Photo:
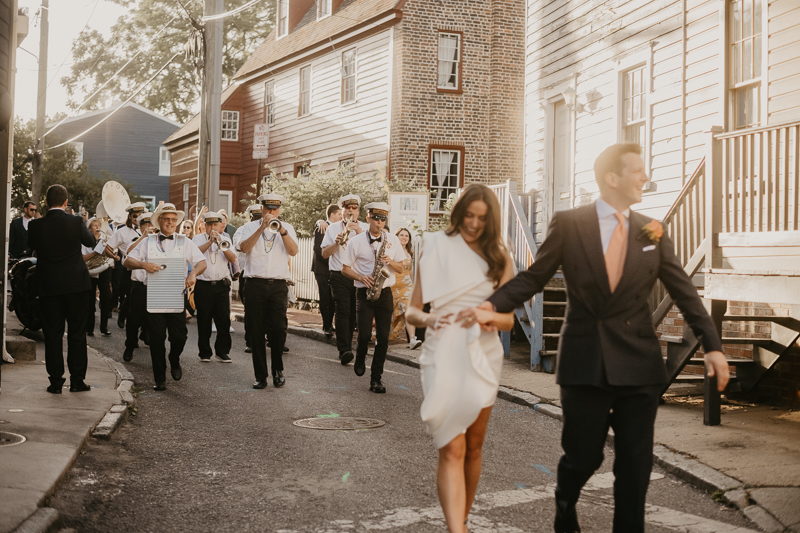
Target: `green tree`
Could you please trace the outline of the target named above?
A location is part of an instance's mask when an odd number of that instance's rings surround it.
[[[110,0],[130,10],[112,26],[109,39],[94,29],[83,32],[73,47],[73,62],[70,74],[60,79],[70,96],[69,105],[75,110],[86,96],[108,83],[82,110],[99,109],[108,98],[127,99],[137,87],[146,81],[177,52],[181,51],[189,39],[193,27],[186,11],[198,22],[202,17],[203,1],[184,0],[185,10],[175,0]],[[184,124],[199,106],[201,80],[193,63],[179,56],[170,66],[134,99],[136,103]],[[262,43],[274,26],[275,0],[264,0],[251,8],[224,19],[223,64],[223,87],[227,86],[253,50]],[[244,0],[224,0],[225,11],[241,6]],[[143,52],[114,79],[113,75],[139,51]]]
[[[54,184],[60,184],[66,187],[70,196],[70,203],[76,211],[83,205],[92,215],[102,198],[102,189],[105,183],[110,180],[120,181],[116,176],[102,171],[100,178],[90,174],[86,162],[77,164],[77,153],[71,145],[65,146],[46,151],[42,176],[42,183],[40,197],[42,201],[39,207],[43,213],[46,209],[44,199],[47,188]],[[18,212],[31,197],[31,182],[35,123],[33,119],[25,121],[17,117],[15,121],[11,207]],[[45,138],[48,146],[55,146],[61,142],[56,133]],[[131,184],[119,182],[126,188],[132,201],[140,201],[139,197],[130,191]]]
[[[388,192],[409,192],[426,190],[410,181],[395,179],[386,179],[378,172],[367,178],[362,175],[354,175],[350,167],[341,167],[331,171],[323,171],[318,168],[310,167],[308,177],[277,176],[273,173],[263,179],[256,195],[255,186],[251,196],[251,203],[271,186],[273,191],[286,198],[281,210],[281,218],[294,226],[299,237],[309,237],[313,235],[314,226],[317,220],[324,219],[327,206],[338,201],[343,195],[356,194],[362,198],[362,206],[370,202],[379,201],[388,201]]]

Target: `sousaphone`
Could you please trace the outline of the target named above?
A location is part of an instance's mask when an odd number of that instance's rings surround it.
[[[122,185],[115,181],[109,181],[104,186],[102,192],[102,200],[98,203],[95,216],[102,219],[101,234],[106,235],[110,235],[108,219],[118,224],[124,224],[127,219],[127,209],[131,204],[128,193]],[[104,255],[99,255],[91,258],[87,263],[87,267],[91,275],[99,274],[108,268],[113,264],[113,259]],[[104,242],[109,239],[103,238]]]

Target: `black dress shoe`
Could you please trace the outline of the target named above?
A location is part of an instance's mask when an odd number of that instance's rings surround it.
[[[153,387],[155,391],[164,391],[167,389],[166,384],[165,382],[161,381],[160,382],[156,382],[155,386]]]
[[[112,334],[108,331],[105,331],[101,330],[101,335],[105,337],[110,337],[111,335]]]
[[[123,354],[123,360],[126,362],[130,362],[132,359],[134,350],[130,348],[126,348]]]
[[[275,371],[273,375],[273,383],[276,388],[284,387],[285,383],[285,379],[282,373],[282,371]]]
[[[62,386],[60,385],[54,385],[52,384],[46,388],[46,392],[53,394],[62,394]]]
[[[339,357],[342,365],[348,365],[354,358],[355,357],[352,351],[347,351],[342,353]]]
[[[575,504],[572,504],[556,499],[556,514],[554,524],[554,529],[556,533],[580,533],[580,527],[577,520],[577,516],[575,508]]]
[[[182,375],[182,370],[180,365],[177,361],[176,363],[171,363],[171,375],[175,381],[179,381],[181,379]]]
[[[364,375],[366,370],[365,362],[366,356],[357,356],[354,366],[354,371],[356,375],[360,377]]]
[[[255,389],[263,389],[267,388],[267,381],[265,380],[258,380],[254,382],[253,387]]]
[[[290,351],[289,347],[285,346],[283,348],[283,352],[285,353]]]
[[[333,330],[330,328],[323,328],[323,332],[325,336],[330,338],[331,337],[333,336]]]
[[[124,317],[120,315],[117,322],[119,328],[121,328],[121,329],[125,327],[125,319]]]
[[[82,381],[71,382],[70,388],[70,392],[85,392],[91,390],[91,386]]]
[[[380,379],[375,380],[374,378],[372,381],[371,379],[370,389],[368,389],[372,392],[379,393],[385,393],[386,389],[384,385],[382,384]]]
[[[252,353],[252,348],[250,346],[246,346],[244,353]]]

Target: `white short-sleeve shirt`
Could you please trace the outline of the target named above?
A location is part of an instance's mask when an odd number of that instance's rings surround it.
[[[355,230],[351,230],[347,246],[343,247],[339,246],[335,253],[329,257],[329,271],[341,271],[344,258],[349,244],[356,235]],[[335,243],[338,235],[344,231],[345,224],[343,220],[335,223],[330,224],[327,229],[321,245],[323,249]],[[364,222],[359,222],[360,227],[364,230],[362,234],[369,230],[369,224]]]
[[[279,233],[274,234],[265,229],[261,234],[254,247],[245,256],[245,260],[242,266],[245,278],[280,279],[291,280],[291,275],[289,264],[290,257],[286,251],[283,240]],[[237,247],[261,228],[261,220],[256,220],[248,223],[241,227],[241,233],[235,243]],[[288,233],[288,237],[297,243],[296,233],[292,225],[282,221],[283,230]]]
[[[382,242],[379,238],[370,245],[369,240],[370,234],[368,230],[352,238],[348,243],[346,254],[342,264],[349,266],[356,273],[360,275],[372,275],[375,266],[376,256],[381,247]],[[384,230],[383,238],[389,238],[384,253],[389,256],[391,260],[396,262],[405,260],[406,256],[398,237]],[[385,288],[394,286],[396,277],[395,272],[391,267],[387,267],[390,273],[383,286]],[[355,280],[355,287],[360,288],[366,287],[362,282]]]
[[[117,227],[107,244],[113,249],[118,249],[122,258],[127,254],[127,249],[141,236],[141,232],[137,229],[123,225]]]
[[[228,261],[223,252],[217,244],[212,244],[203,255],[206,261],[206,270],[196,279],[204,281],[218,281],[230,277],[230,272],[228,266]],[[193,239],[194,244],[199,247],[208,242],[209,238],[207,233],[197,235]],[[228,240],[226,235],[221,235],[220,239]]]
[[[198,263],[205,260],[204,256],[196,245],[189,239],[185,237],[184,256],[185,269],[184,269],[185,275],[188,275],[187,263],[191,263],[193,270]],[[138,261],[149,262],[148,257],[149,250],[148,239],[144,239],[127,257]],[[180,238],[176,232],[173,239],[165,239],[159,243],[165,252],[171,252],[175,246],[175,239]],[[143,269],[138,269],[133,272],[141,271],[145,274],[144,279],[140,281],[147,285],[146,271]],[[158,234],[157,238],[162,234]]]

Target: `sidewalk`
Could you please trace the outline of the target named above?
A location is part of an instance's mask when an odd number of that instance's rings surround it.
[[[18,360],[15,364],[3,364],[0,398],[0,431],[21,435],[27,440],[19,444],[0,447],[0,533],[15,531],[46,531],[56,520],[57,514],[54,509],[40,508],[46,503],[94,430],[96,436],[107,436],[128,412],[121,398],[131,399],[129,394],[117,390],[122,377],[107,359],[89,347],[86,383],[92,386],[92,390],[84,393],[69,393],[69,375],[61,395],[54,395],[44,391],[49,384],[44,364],[44,345],[41,332],[25,332],[35,343],[35,360]],[[22,328],[14,315],[8,314],[7,335],[19,335]]]
[[[723,406],[721,426],[703,426],[702,390],[693,386],[674,385],[665,396],[667,402],[660,407],[656,424],[654,460],[664,469],[738,508],[765,531],[776,532],[783,531],[800,532],[800,411],[769,406],[731,402]],[[560,420],[559,388],[553,375],[529,371],[529,349],[527,344],[513,344],[511,358],[504,362],[499,397],[527,406]],[[289,333],[328,342],[321,330],[320,314],[290,309],[289,314]],[[417,368],[420,350],[409,350],[406,343],[390,343],[387,359]],[[241,304],[235,300],[233,312],[237,320],[243,320]]]

